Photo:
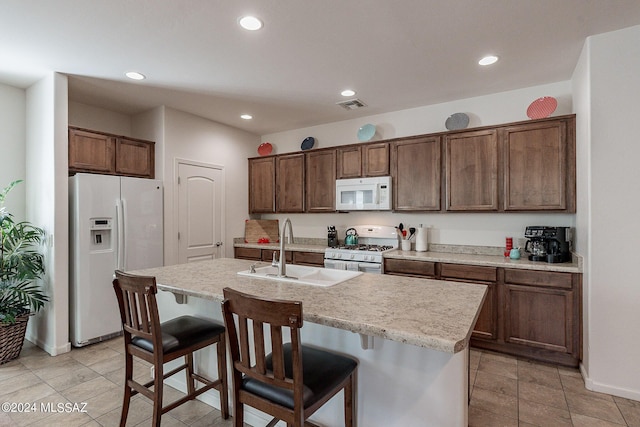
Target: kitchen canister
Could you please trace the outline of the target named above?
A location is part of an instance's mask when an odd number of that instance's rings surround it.
[[[418,252],[426,252],[428,249],[428,227],[422,227],[422,224],[416,231],[416,237],[415,250]]]

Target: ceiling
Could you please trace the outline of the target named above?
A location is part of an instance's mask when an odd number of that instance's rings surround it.
[[[640,24],[640,0],[397,0],[391,1],[347,0],[2,0],[0,7],[0,82],[24,89],[53,70],[69,75],[69,99],[132,115],[162,104],[260,135],[570,79],[587,36]],[[343,89],[352,88],[367,106],[350,112],[335,104],[346,99],[339,94]],[[243,31],[237,24],[238,17],[252,13],[264,21],[264,28],[256,32]],[[490,52],[501,58],[494,66],[480,67],[476,62]],[[123,75],[131,69],[145,74],[147,79],[134,84]],[[239,118],[244,112],[255,117],[248,121]]]

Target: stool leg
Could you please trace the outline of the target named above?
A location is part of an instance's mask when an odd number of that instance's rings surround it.
[[[125,375],[124,388],[123,403],[121,415],[120,426],[123,427],[126,425],[126,420],[128,415],[129,407],[131,396],[132,389],[129,385],[129,380],[132,380],[133,376],[133,357],[129,354],[125,354]]]
[[[354,425],[355,411],[355,407],[354,403],[355,397],[355,384],[354,372],[349,377],[349,379],[344,389],[344,400],[345,422],[345,427],[351,427]]]
[[[220,402],[222,418],[227,419],[229,418],[228,395],[227,365],[226,360],[226,345],[225,334],[222,334],[220,340],[217,344],[218,375],[221,382],[219,389],[220,393]]]
[[[186,376],[187,388],[188,395],[192,395],[195,391],[195,381],[193,375],[194,371],[193,366],[193,353],[188,353],[190,354],[185,355],[185,362],[187,366],[186,372]]]
[[[154,372],[155,372],[154,384],[153,403],[153,411],[152,426],[160,427],[161,423],[163,396],[163,367],[162,363],[156,363]]]

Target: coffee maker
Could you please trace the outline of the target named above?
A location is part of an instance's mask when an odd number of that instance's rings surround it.
[[[528,259],[532,261],[541,261],[551,263],[555,263],[570,262],[572,258],[570,250],[571,248],[571,228],[567,227],[527,226],[525,230],[525,238],[528,239],[525,246],[525,251],[529,253]]]

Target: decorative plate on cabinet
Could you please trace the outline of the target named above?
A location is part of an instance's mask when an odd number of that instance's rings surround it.
[[[307,137],[302,141],[301,148],[303,150],[307,150],[311,149],[314,145],[315,141],[314,137]]]
[[[467,114],[463,113],[454,113],[446,119],[445,123],[445,127],[449,130],[456,130],[463,129],[467,127],[469,123],[469,118]]]
[[[259,155],[264,156],[271,154],[272,150],[272,146],[269,142],[265,142],[260,144],[257,151],[258,151]]]
[[[375,125],[370,124],[366,124],[359,128],[359,129],[357,133],[358,140],[362,142],[365,142],[371,140],[375,134],[376,130],[376,129]]]
[[[539,119],[547,117],[554,112],[557,106],[557,102],[556,98],[552,97],[545,96],[537,99],[531,103],[527,109],[527,116],[531,119]]]

